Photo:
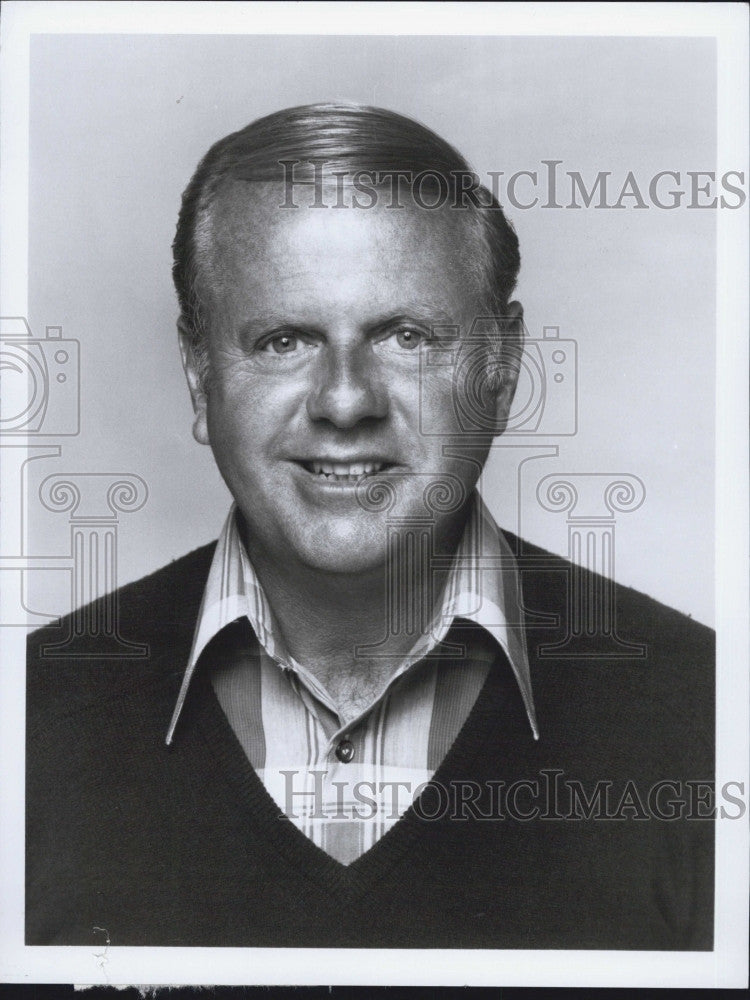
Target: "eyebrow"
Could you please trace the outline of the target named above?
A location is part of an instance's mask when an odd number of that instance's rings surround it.
[[[441,309],[436,309],[428,305],[421,304],[408,307],[405,309],[390,313],[368,325],[368,329],[376,331],[399,322],[416,321],[427,327],[442,326],[458,326],[457,319]]]
[[[367,321],[365,328],[368,333],[376,333],[397,323],[413,322],[429,328],[444,326],[456,327],[460,325],[456,319],[444,310],[435,308],[427,304],[420,303],[402,307]],[[320,324],[308,321],[300,317],[293,318],[282,313],[268,312],[252,318],[239,327],[238,336],[240,340],[252,340],[275,330],[295,330],[321,333],[325,330]]]

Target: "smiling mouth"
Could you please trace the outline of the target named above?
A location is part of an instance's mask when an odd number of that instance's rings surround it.
[[[337,463],[321,461],[300,461],[301,466],[308,472],[324,481],[355,484],[365,477],[375,475],[386,470],[391,467],[390,463],[375,461],[367,462]]]

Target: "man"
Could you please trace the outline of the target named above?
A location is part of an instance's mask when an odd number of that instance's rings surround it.
[[[79,663],[55,661],[50,629],[31,637],[28,706],[27,943],[83,944],[103,927],[112,944],[269,946],[710,948],[712,940],[712,828],[686,793],[713,778],[712,639],[708,630],[622,587],[613,592],[620,637],[648,652],[641,660],[555,658],[548,650],[566,633],[572,589],[606,585],[496,528],[475,489],[491,445],[508,421],[520,364],[523,313],[511,296],[519,267],[518,240],[490,193],[476,184],[461,156],[431,131],[392,112],[341,104],[288,109],[253,123],[211,147],[185,192],[174,247],[182,357],[195,412],[194,437],[211,449],[235,502],[217,542],[118,593],[121,626],[149,647],[145,662],[98,659],[96,635]]]

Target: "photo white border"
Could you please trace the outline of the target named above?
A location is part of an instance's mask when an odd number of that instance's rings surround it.
[[[23,628],[0,629],[4,669],[0,673],[0,759],[2,763],[2,798],[0,802],[0,981],[40,983],[239,985],[272,984],[734,987],[747,986],[748,912],[748,821],[717,820],[715,952],[539,951],[305,949],[25,947],[23,943],[24,741],[25,672]],[[299,34],[423,34],[713,36],[718,44],[718,170],[748,170],[748,11],[742,4],[599,4],[265,3],[91,3],[6,0],[3,5],[0,132],[2,223],[0,234],[0,313],[27,316],[29,36],[36,33]],[[746,804],[750,788],[748,722],[748,493],[748,203],[741,210],[718,212],[716,548],[717,668],[717,789],[729,780],[744,782]],[[0,524],[3,544],[19,526]]]

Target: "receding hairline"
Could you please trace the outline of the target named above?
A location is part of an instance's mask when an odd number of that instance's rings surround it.
[[[296,106],[271,113],[218,140],[201,159],[183,194],[173,249],[173,277],[181,308],[180,329],[187,335],[201,371],[208,373],[207,340],[211,318],[199,290],[200,255],[195,241],[199,226],[211,228],[207,212],[224,178],[231,174],[255,183],[278,179],[283,160],[312,163],[313,158],[324,161],[333,173],[334,168],[361,171],[408,171],[413,177],[425,171],[445,176],[473,174],[469,164],[456,148],[436,132],[416,120],[387,109],[341,102]],[[473,215],[480,238],[477,266],[489,308],[495,315],[504,313],[516,282],[520,261],[516,232],[493,195],[485,188],[481,188],[489,207],[470,207],[465,214],[470,220]],[[200,231],[200,240],[205,241],[207,231]]]
[[[470,242],[469,252],[475,264],[467,270],[475,278],[478,297],[488,308],[496,304],[495,288],[491,288],[492,260],[483,240],[483,223],[477,213],[465,208],[458,209],[447,204],[434,209],[425,209],[405,199],[401,208],[388,208],[382,201],[369,208],[348,204],[343,209],[331,207],[334,199],[343,189],[331,171],[324,177],[321,189],[326,199],[325,208],[314,204],[316,193],[308,188],[295,193],[296,207],[283,207],[285,190],[283,180],[250,180],[227,173],[213,189],[211,200],[207,199],[196,214],[194,231],[195,277],[204,292],[210,293],[217,277],[213,271],[217,263],[217,241],[223,231],[217,224],[231,197],[239,195],[251,210],[253,205],[267,210],[265,217],[257,219],[255,225],[262,228],[265,222],[275,219],[292,221],[301,217],[299,213],[327,213],[356,212],[361,213],[386,212],[396,225],[406,217],[422,220],[425,239],[437,226],[448,227],[448,235],[462,241],[456,245],[457,264],[466,267],[466,251],[461,248]],[[352,181],[346,179],[343,188],[345,195],[353,190]],[[388,186],[375,184],[374,189],[385,191]],[[236,217],[229,210],[229,221]]]

